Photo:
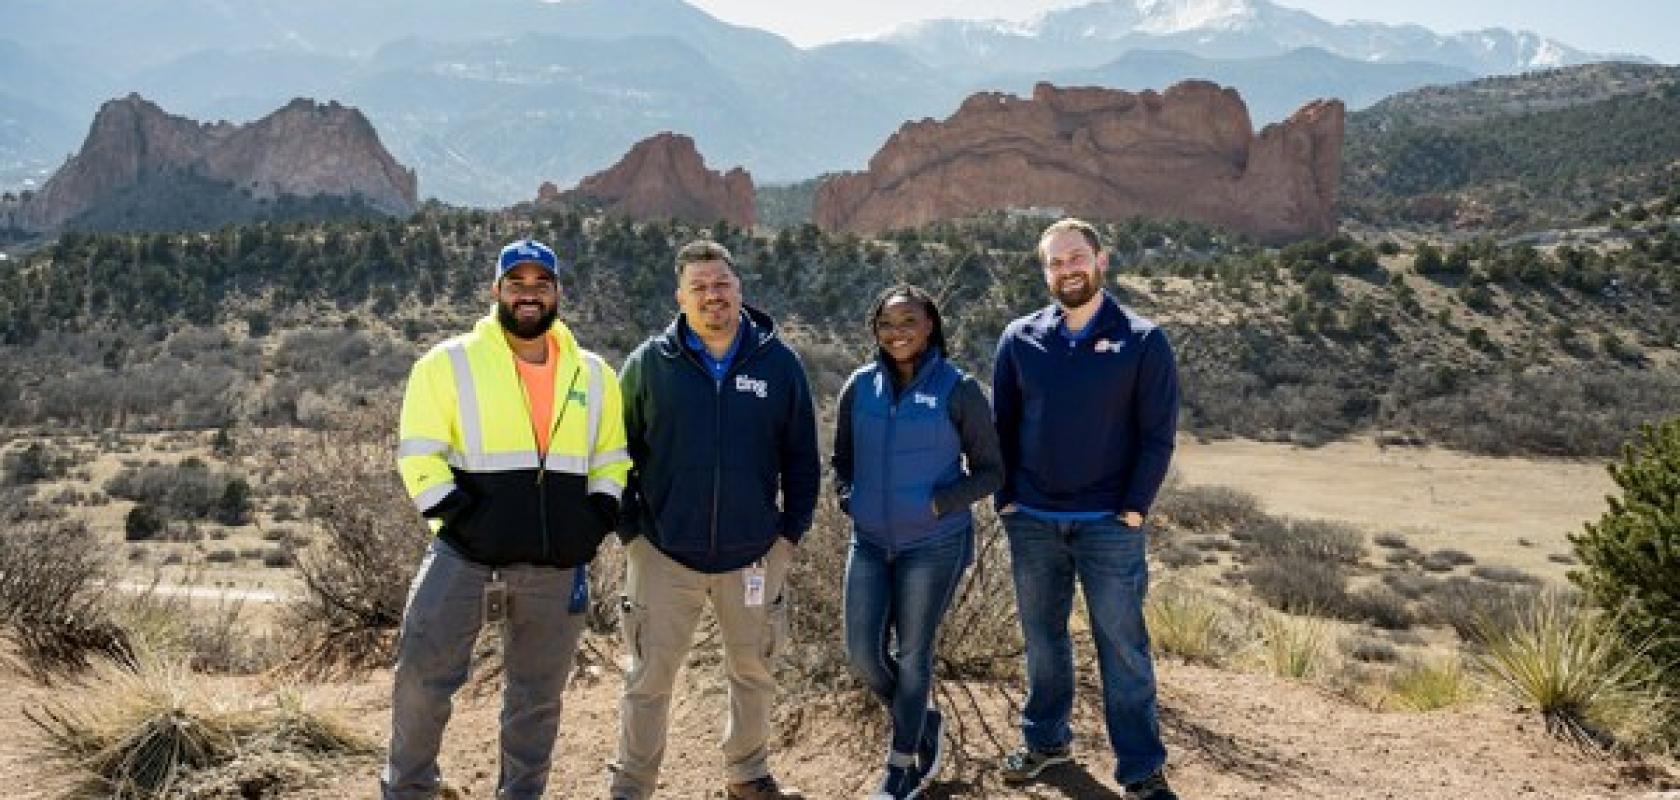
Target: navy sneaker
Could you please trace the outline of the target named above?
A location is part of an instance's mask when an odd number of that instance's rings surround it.
[[[1139,782],[1124,785],[1125,792],[1124,797],[1130,800],[1178,800],[1178,795],[1170,788],[1162,770],[1156,772]]]
[[[908,800],[919,797],[924,787],[921,772],[913,765],[903,765],[889,764],[882,781],[878,788],[868,796],[868,800]]]
[[[930,782],[936,778],[942,768],[946,747],[942,715],[937,709],[930,707],[926,712],[921,742],[918,749],[918,764],[924,782]]]
[[[1066,746],[1049,750],[1039,750],[1023,745],[1005,756],[1002,763],[1002,776],[1005,782],[1011,784],[1021,784],[1032,780],[1046,769],[1054,765],[1068,762],[1072,760],[1071,748]]]

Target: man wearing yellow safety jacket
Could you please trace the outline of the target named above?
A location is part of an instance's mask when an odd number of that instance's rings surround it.
[[[523,239],[501,250],[492,287],[496,313],[479,321],[472,331],[435,346],[413,366],[403,402],[398,462],[405,487],[436,534],[410,590],[403,621],[394,684],[390,756],[380,778],[383,798],[431,797],[443,787],[436,760],[454,692],[465,682],[477,633],[486,622],[502,625],[505,684],[501,721],[501,768],[496,797],[540,798],[547,782],[564,688],[581,633],[587,596],[586,566],[613,525],[630,466],[617,377],[598,356],[581,348],[558,316],[557,260],[551,248]]]

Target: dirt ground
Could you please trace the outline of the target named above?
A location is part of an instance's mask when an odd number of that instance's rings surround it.
[[[1381,712],[1338,695],[1321,684],[1290,681],[1258,673],[1163,662],[1159,665],[1164,729],[1171,753],[1171,778],[1184,798],[1242,798],[1266,795],[1315,798],[1572,798],[1672,796],[1672,764],[1641,767],[1601,754],[1581,751],[1550,738],[1534,716],[1488,694],[1471,706],[1429,713]],[[1436,450],[1352,442],[1311,449],[1247,442],[1183,443],[1174,463],[1184,483],[1229,485],[1253,492],[1269,512],[1349,521],[1374,534],[1398,530],[1419,548],[1458,547],[1487,564],[1507,564],[1560,581],[1565,567],[1547,557],[1568,551],[1565,534],[1598,515],[1612,486],[1601,464],[1480,458]],[[1085,669],[1076,724],[1079,765],[1049,770],[1040,783],[1020,790],[1002,786],[993,765],[1013,744],[1020,687],[943,687],[941,704],[956,721],[956,758],[927,797],[1119,798],[1103,739],[1094,673]],[[884,748],[878,714],[862,695],[785,699],[779,712],[781,740],[772,762],[779,779],[811,798],[860,797],[873,786]],[[597,640],[595,653],[569,689],[549,797],[602,797],[616,732],[620,677],[611,640]],[[675,698],[662,798],[721,798],[718,749],[726,699],[716,659],[701,657],[685,670]],[[496,737],[500,685],[491,660],[458,697],[442,760],[447,778],[464,798],[491,798],[497,774]],[[11,735],[0,748],[0,781],[12,796],[59,797],[42,762],[28,747],[34,732],[22,712],[50,702],[55,694],[0,663],[0,723]],[[390,672],[380,671],[320,692],[376,742],[388,737]],[[377,758],[358,758],[327,766],[309,789],[285,795],[318,799],[376,797]],[[285,581],[229,580],[244,590],[284,588]],[[257,677],[206,681],[259,684]]]
[[[1481,564],[1510,566],[1560,582],[1569,566],[1552,558],[1570,553],[1567,536],[1607,510],[1606,497],[1616,489],[1602,462],[1482,457],[1431,447],[1379,446],[1369,440],[1334,443],[1316,448],[1247,441],[1198,442],[1182,437],[1174,457],[1174,468],[1186,484],[1230,486],[1254,494],[1268,513],[1349,522],[1372,533],[1399,532],[1418,549],[1456,548],[1474,555]]]
[[[1646,797],[1662,787],[1629,763],[1581,751],[1548,737],[1532,717],[1488,702],[1446,713],[1382,713],[1360,708],[1315,686],[1262,676],[1168,662],[1161,665],[1161,696],[1174,785],[1184,798],[1563,798]],[[1047,771],[1039,783],[1019,790],[1002,786],[993,765],[1014,740],[1008,695],[983,689],[971,704],[967,693],[946,686],[947,707],[965,723],[955,734],[957,756],[927,798],[1117,798],[1092,684],[1084,686],[1076,722],[1078,764]],[[811,798],[856,798],[869,792],[881,755],[875,741],[861,741],[847,717],[867,713],[862,696],[836,698],[804,714],[804,723],[777,751],[772,765],[780,780]],[[674,701],[669,749],[659,797],[713,798],[722,796],[717,750],[725,700],[716,666],[689,666]],[[549,795],[564,798],[605,796],[606,766],[612,753],[620,675],[609,668],[597,676],[580,678],[569,692]],[[498,700],[493,679],[463,694],[448,734],[443,769],[462,797],[483,799],[494,794]],[[369,732],[383,737],[386,709],[381,694],[389,675],[381,673],[354,688],[352,699]],[[322,799],[373,795],[375,765],[370,761],[339,772],[340,778],[304,796]]]

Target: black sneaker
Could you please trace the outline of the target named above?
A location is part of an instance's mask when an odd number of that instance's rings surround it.
[[[1048,750],[1038,750],[1026,745],[1022,745],[1005,756],[1002,762],[1002,776],[1005,783],[1018,784],[1032,780],[1046,769],[1054,765],[1069,762],[1072,758],[1070,747],[1065,746]]]
[[[1139,782],[1124,785],[1125,792],[1124,797],[1130,800],[1179,800],[1176,794],[1170,787],[1162,770],[1156,772]]]
[[[937,777],[942,767],[946,747],[942,715],[937,709],[929,707],[926,712],[921,742],[918,749],[918,765],[924,782],[930,782]]]
[[[924,786],[921,772],[913,765],[888,765],[884,778],[878,788],[868,796],[868,800],[909,800],[920,796]]]

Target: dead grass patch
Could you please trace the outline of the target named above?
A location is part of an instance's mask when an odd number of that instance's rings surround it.
[[[37,732],[27,743],[57,775],[78,785],[83,793],[116,798],[153,798],[166,796],[243,757],[263,753],[308,758],[369,754],[376,748],[330,710],[313,703],[302,688],[288,688],[261,698],[240,696],[208,683],[181,659],[143,655],[128,663],[103,661],[92,669],[79,689],[44,707],[25,711]]]

